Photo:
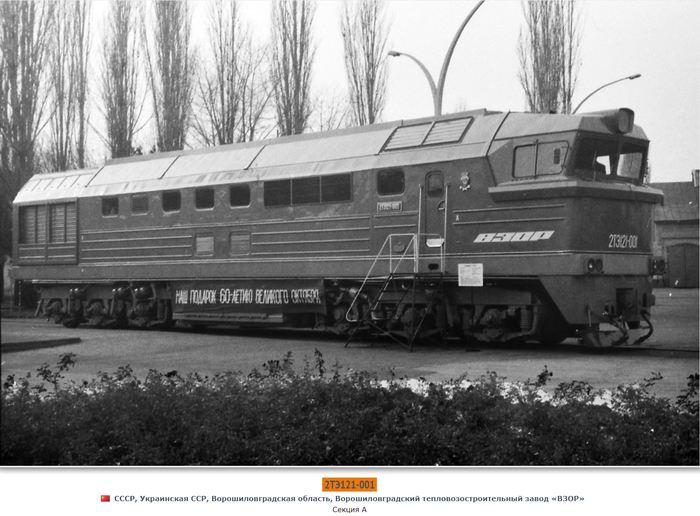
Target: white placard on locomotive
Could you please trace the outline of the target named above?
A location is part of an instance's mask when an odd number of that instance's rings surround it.
[[[458,285],[466,287],[483,287],[483,263],[472,263],[466,264],[460,263],[458,266]]]

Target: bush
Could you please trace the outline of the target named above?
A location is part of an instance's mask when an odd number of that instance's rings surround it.
[[[74,364],[74,356],[62,356],[55,369],[45,364],[39,370],[40,384],[32,386],[31,375],[18,379],[9,376],[2,390],[2,464],[41,465],[549,465],[698,465],[698,432],[697,375],[691,376],[688,389],[675,403],[649,395],[648,388],[658,376],[638,386],[622,386],[614,392],[597,391],[581,381],[562,384],[549,396],[541,389],[552,374],[546,368],[534,382],[513,386],[494,373],[472,380],[463,379],[439,384],[394,379],[383,382],[366,373],[341,373],[337,364],[329,373],[319,351],[312,364],[306,363],[301,373],[295,373],[291,354],[247,375],[230,373],[209,377],[152,371],[141,381],[128,366],[79,385],[64,382],[61,373]]]

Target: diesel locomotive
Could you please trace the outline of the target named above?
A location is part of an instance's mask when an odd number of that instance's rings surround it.
[[[352,338],[368,334],[383,334],[411,348],[418,339],[461,339],[467,342],[558,342],[576,336],[587,346],[602,347],[639,342],[651,334],[650,310],[653,303],[650,278],[657,265],[651,254],[653,205],[662,201],[662,193],[644,184],[649,141],[628,108],[574,115],[503,112],[480,110],[231,145],[111,160],[99,168],[35,175],[23,186],[13,203],[14,265],[12,271],[18,287],[38,290],[37,312],[68,325],[163,327],[179,321],[193,325],[280,325],[320,328]]]

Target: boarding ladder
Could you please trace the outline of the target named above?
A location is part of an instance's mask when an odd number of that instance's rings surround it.
[[[355,294],[345,314],[346,320],[353,325],[346,342],[345,347],[360,333],[368,331],[374,335],[387,336],[412,352],[414,342],[421,333],[425,320],[435,307],[444,297],[444,240],[436,235],[420,233],[402,233],[388,235],[374,259],[360,287]],[[417,303],[417,292],[424,291],[426,286],[430,286],[431,296],[421,296],[421,304],[425,309],[419,319],[411,318],[409,326],[397,331],[387,328],[386,323],[391,321],[377,318],[376,313],[385,298],[390,298],[397,310],[393,317],[401,316],[397,307],[402,307],[402,313],[409,309],[415,314]],[[421,238],[425,238],[428,246],[440,249],[438,271],[420,272],[420,246]],[[380,281],[381,283],[373,298],[369,299],[366,292]],[[439,334],[441,341],[444,337],[442,330],[433,330],[431,334]],[[388,264],[388,270],[380,270]],[[402,283],[402,289],[397,286]]]

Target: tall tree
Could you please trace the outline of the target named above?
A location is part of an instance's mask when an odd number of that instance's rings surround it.
[[[234,142],[240,108],[239,61],[242,47],[246,37],[242,25],[237,1],[213,0],[209,14],[209,50],[213,61],[202,67],[202,73],[198,82],[198,90],[203,116],[195,116],[194,123],[196,131],[205,144],[209,146]]]
[[[53,109],[50,119],[50,130],[51,163],[53,170],[64,170],[74,167],[83,168],[85,164],[87,81],[87,65],[89,57],[89,34],[87,26],[90,11],[88,2],[84,0],[74,0],[70,2],[57,3],[51,39],[49,66],[51,89],[51,102]]]
[[[264,51],[253,43],[249,28],[244,24],[240,16],[239,5],[236,0],[215,0],[211,7],[209,19],[209,43],[212,62],[202,69],[202,73],[198,82],[198,97],[201,111],[195,116],[194,124],[196,132],[205,145],[225,144],[253,139],[261,117],[270,96],[269,89],[264,82],[265,78],[261,69],[264,64]]]
[[[0,118],[0,149],[2,156],[0,175],[0,249],[3,253],[9,253],[11,244],[10,225],[11,202],[21,185],[33,172],[36,140],[46,121],[47,90],[46,85],[46,64],[55,4],[48,2],[39,2],[27,0],[0,2],[0,74],[4,99],[0,104],[3,114]]]
[[[265,68],[268,51],[266,47],[257,46],[249,39],[243,49],[244,58],[240,63],[239,75],[240,79],[239,85],[240,89],[240,110],[237,141],[242,142],[255,140],[259,129],[269,105],[273,93],[273,89],[269,79],[269,75]]]
[[[124,157],[133,154],[134,140],[144,103],[139,94],[140,71],[139,62],[141,57],[136,12],[133,2],[122,0],[112,0],[107,18],[105,30],[105,40],[102,53],[101,90],[102,109],[106,124],[106,135],[104,139],[109,149],[112,158]]]
[[[88,66],[91,43],[89,25],[91,10],[89,1],[83,0],[75,0],[73,12],[74,20],[74,51],[75,61],[74,68],[76,104],[76,113],[77,123],[75,140],[76,154],[76,167],[81,169],[86,167],[86,152],[87,126],[90,119],[87,110],[88,92]]]
[[[580,67],[579,51],[581,35],[580,30],[580,17],[577,6],[576,0],[551,0],[547,1],[527,0],[522,3],[526,26],[521,30],[518,51],[520,64],[519,79],[524,90],[529,109],[534,112],[561,112],[568,113],[572,110],[571,102],[576,84],[578,71]]]
[[[316,6],[311,0],[278,0],[273,3],[272,14],[271,73],[278,131],[280,135],[289,135],[302,133],[307,127],[312,110],[311,97],[311,74],[315,51],[311,32]]]
[[[191,15],[186,1],[155,0],[153,12],[153,27],[148,28],[143,24],[143,40],[150,42],[146,45],[147,67],[148,79],[152,97],[153,109],[157,135],[157,150],[162,151],[180,150],[184,148],[188,131],[191,124],[191,114],[194,86],[194,56],[191,46]],[[147,37],[152,31],[153,37]]]
[[[366,0],[352,1],[345,0],[341,17],[341,32],[344,44],[345,62],[349,93],[350,105],[352,109],[353,121],[358,125],[372,124],[377,121],[385,105],[386,85],[386,48],[388,32],[384,14],[384,4],[382,0]]]

